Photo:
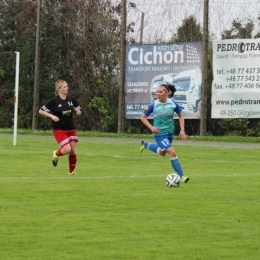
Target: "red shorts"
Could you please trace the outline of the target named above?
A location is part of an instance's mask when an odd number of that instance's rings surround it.
[[[78,138],[76,134],[76,130],[66,130],[52,129],[52,131],[56,140],[60,145],[62,147],[71,142],[71,141],[78,142]]]

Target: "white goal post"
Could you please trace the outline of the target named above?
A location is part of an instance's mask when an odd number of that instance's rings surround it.
[[[19,70],[20,56],[20,52],[15,52],[16,56],[16,61],[15,78],[15,84],[14,101],[14,124],[13,141],[13,146],[16,146],[17,136],[17,128],[18,110],[18,98],[19,80]]]
[[[15,75],[15,84],[14,101],[14,124],[13,141],[13,146],[16,146],[17,134],[17,128],[18,110],[18,97],[19,79],[19,70],[20,56],[20,52],[12,51],[8,51],[10,52],[0,52],[0,54],[11,54],[15,53],[16,54],[16,58]]]

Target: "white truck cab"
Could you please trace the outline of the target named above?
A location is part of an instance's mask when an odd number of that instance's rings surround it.
[[[197,69],[184,71],[175,76],[173,80],[173,84],[175,85],[176,91],[174,95],[174,100],[176,100],[182,108],[185,111],[193,111],[194,113],[198,111],[199,102],[201,101],[201,88],[202,76],[201,71],[199,68],[195,68]]]
[[[154,77],[151,84],[151,100],[152,102],[157,99],[157,88],[162,84],[175,84],[173,83],[174,77],[178,74],[174,73],[169,73],[171,74],[167,74]]]
[[[151,83],[151,90],[150,88],[151,100],[152,102],[157,99],[157,89],[160,85],[164,83],[164,75],[162,75],[154,77]]]

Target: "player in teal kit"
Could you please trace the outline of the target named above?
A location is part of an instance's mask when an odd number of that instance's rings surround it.
[[[142,141],[140,150],[141,152],[145,149],[150,150],[162,156],[166,156],[166,152],[170,157],[171,165],[177,174],[181,177],[182,181],[186,183],[189,181],[189,177],[185,176],[175,150],[172,146],[172,142],[174,134],[174,113],[177,113],[179,117],[180,127],[180,131],[179,136],[181,136],[183,141],[187,140],[186,139],[185,128],[184,116],[183,118],[182,110],[178,103],[174,100],[172,98],[176,90],[174,86],[169,84],[163,84],[158,87],[157,91],[157,95],[158,99],[147,106],[140,119],[152,132],[156,143],[150,143]],[[147,117],[153,113],[153,125],[148,121]]]

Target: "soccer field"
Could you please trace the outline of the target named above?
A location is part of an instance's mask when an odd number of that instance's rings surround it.
[[[175,145],[177,153],[186,175],[190,177],[190,182],[177,188],[168,188],[165,184],[165,177],[172,172],[168,156],[162,157],[145,150],[141,155],[139,151],[140,143],[134,141],[122,142],[114,140],[101,141],[81,138],[77,146],[78,163],[75,176],[68,176],[68,160],[66,156],[60,158],[56,168],[51,165],[52,152],[58,147],[53,138],[29,137],[18,137],[17,146],[12,147],[12,136],[0,136],[1,171],[0,176],[1,210],[0,259],[36,259],[47,260],[66,259],[70,260],[87,259],[131,260],[136,259],[155,260],[209,260],[214,259],[255,260],[260,259],[259,243],[260,239],[259,225],[260,203],[259,189],[260,181],[260,150],[256,148],[217,146]]]

